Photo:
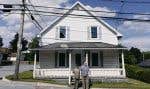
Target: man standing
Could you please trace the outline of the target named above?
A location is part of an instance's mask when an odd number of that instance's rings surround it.
[[[74,89],[78,89],[79,82],[80,78],[80,71],[78,66],[77,65],[73,71],[74,75],[75,82],[74,80],[75,83],[74,84]]]
[[[89,89],[89,68],[87,63],[85,61],[84,63],[81,67],[80,69],[81,73],[82,83],[83,89]]]

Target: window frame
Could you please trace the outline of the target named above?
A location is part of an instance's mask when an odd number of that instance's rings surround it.
[[[68,67],[67,66],[67,52],[65,51],[58,51],[57,60],[57,67],[64,68]],[[59,60],[60,53],[64,53],[65,55],[65,65],[64,66],[60,66],[60,58]]]
[[[90,33],[92,40],[94,38],[98,38],[98,27],[94,26],[91,26]],[[93,33],[93,31],[91,30],[96,30],[96,33]],[[97,28],[95,29],[91,29],[93,28]],[[96,36],[94,35],[95,34],[96,34]]]
[[[69,40],[70,33],[69,32],[69,26],[58,26],[57,29],[57,33],[56,31],[57,35],[56,33],[56,39],[65,40]],[[61,28],[65,29],[65,38],[60,38],[60,32]]]
[[[88,36],[89,40],[99,40],[101,36],[101,33],[100,26],[92,25],[93,26],[89,26],[88,31]],[[96,27],[97,29],[97,37],[96,38],[92,38],[92,27]]]
[[[62,39],[66,38],[66,33],[67,30],[65,26],[60,26],[59,31],[59,38]],[[66,32],[63,34],[64,36],[65,37],[61,37],[61,30],[64,30]]]

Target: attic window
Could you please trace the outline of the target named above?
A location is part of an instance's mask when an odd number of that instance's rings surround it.
[[[61,28],[60,26],[59,37],[60,38],[66,38],[66,28],[67,27],[63,26]]]
[[[91,38],[97,38],[97,27],[96,26],[92,26],[91,29]]]

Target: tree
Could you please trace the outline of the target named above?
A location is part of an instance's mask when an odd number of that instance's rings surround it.
[[[124,53],[125,57],[123,58],[125,58],[125,62],[126,64],[130,64],[133,65],[137,63],[137,61],[135,57],[129,50],[125,50]]]
[[[130,50],[131,54],[133,54],[137,61],[137,63],[140,63],[142,60],[142,54],[140,50],[140,49],[132,47]]]
[[[29,48],[31,49],[40,47],[39,46],[39,39],[40,38],[37,37],[33,38],[31,43],[29,43]],[[31,51],[30,53],[25,55],[25,60],[28,61],[33,61],[34,59],[34,53],[36,52]],[[37,53],[37,60],[38,58],[38,51]]]
[[[29,43],[29,48],[35,48],[39,47],[39,39],[40,38],[36,37],[34,38],[33,38],[31,43]]]
[[[17,33],[16,33],[13,40],[11,42],[10,40],[10,45],[11,51],[15,53],[16,51],[17,53],[17,46],[18,38],[19,34]],[[27,50],[27,46],[28,42],[25,38],[22,38],[22,51]]]
[[[4,46],[3,45],[3,39],[0,35],[0,47]]]

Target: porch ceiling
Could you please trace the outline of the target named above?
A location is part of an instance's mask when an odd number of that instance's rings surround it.
[[[78,49],[88,49],[86,50],[95,49],[93,50],[98,49],[128,49],[126,47],[118,46],[119,45],[114,45],[106,43],[98,42],[59,42],[55,43],[39,47],[40,48],[30,49],[31,50],[64,50],[71,49],[69,50]]]

